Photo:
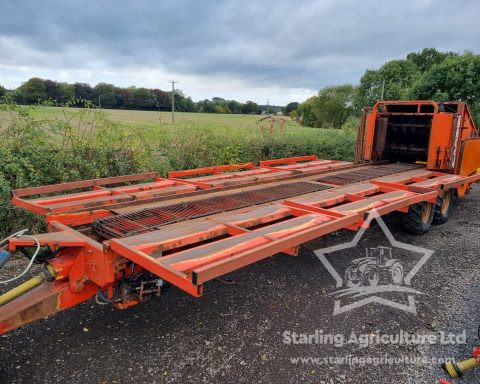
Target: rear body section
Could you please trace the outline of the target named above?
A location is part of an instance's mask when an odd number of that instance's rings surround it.
[[[422,101],[379,101],[371,108],[364,111],[357,139],[356,158],[356,163],[385,161],[392,162],[415,163],[425,165],[427,169],[454,174],[469,175],[475,173],[480,166],[480,152],[476,151],[480,146],[479,136],[468,107],[464,102],[437,102],[429,100]]]

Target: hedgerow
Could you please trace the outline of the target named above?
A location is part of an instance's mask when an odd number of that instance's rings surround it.
[[[111,120],[104,111],[86,107],[73,113],[69,110],[61,117],[42,119],[35,117],[32,107],[18,106],[12,102],[0,105],[0,221],[0,234],[4,235],[18,229],[29,228],[35,231],[43,230],[43,219],[11,205],[11,189],[43,185],[76,180],[128,174],[154,170],[165,176],[168,171],[222,164],[252,161],[257,162],[264,159],[313,154],[323,158],[351,160],[353,155],[355,136],[350,130],[313,129],[307,133],[303,130],[286,132],[278,127],[241,128],[220,133],[214,129],[191,124],[162,129],[133,127]]]

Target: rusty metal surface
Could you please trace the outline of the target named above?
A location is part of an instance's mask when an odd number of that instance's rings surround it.
[[[414,195],[412,192],[404,191],[395,191],[393,192],[385,193],[371,197],[366,198],[356,201],[351,202],[332,209],[334,211],[342,213],[353,213],[361,211],[366,211],[373,208],[386,204],[386,203],[402,199]]]
[[[257,230],[214,242],[206,245],[194,248],[168,256],[163,257],[158,261],[166,265],[186,274],[196,268],[202,267],[208,264],[226,257],[250,250],[257,247],[285,237],[299,231],[306,230],[324,223],[329,219],[318,214],[312,214],[291,219],[281,223],[273,224]]]
[[[171,179],[185,182],[189,182],[194,184],[201,183],[205,186],[216,188],[221,188],[231,186],[233,186],[278,179],[294,175],[291,171],[284,171],[266,168],[257,168],[244,171],[223,173],[184,179]]]
[[[0,307],[0,334],[20,326],[45,317],[55,313],[59,311],[59,297],[63,289],[68,289],[68,284],[64,283],[62,289],[53,289],[53,283],[45,283],[5,305]]]
[[[431,188],[438,186],[451,182],[462,181],[464,181],[462,177],[457,175],[453,175],[447,174],[449,175],[445,175],[434,177],[434,178],[421,181],[417,182],[411,185],[422,187]]]
[[[94,220],[115,214],[120,210],[132,211],[150,207],[181,196],[189,198],[202,197],[207,194],[214,194],[219,191],[236,190],[243,190],[250,187],[257,188],[261,185],[293,181],[299,178],[306,178],[302,181],[308,181],[316,175],[352,168],[354,163],[331,160],[321,160],[314,156],[278,159],[265,162],[274,165],[294,167],[290,170],[278,169],[274,166],[258,167],[252,163],[227,165],[171,172],[168,179],[160,178],[157,173],[149,173],[50,185],[13,191],[13,204],[46,217],[48,222],[59,221],[70,226],[76,227],[91,224]],[[43,195],[38,197],[32,195]]]
[[[354,184],[313,193],[293,198],[290,201],[303,204],[311,204],[320,207],[324,207],[328,205],[333,205],[344,201],[347,194],[354,194],[359,196],[363,196],[367,194],[372,194],[378,192],[380,188],[378,186],[368,183],[357,183]]]
[[[377,120],[377,125],[375,134],[374,139],[374,146],[373,150],[378,153],[383,153],[386,144],[387,132],[388,119],[383,117],[379,117]]]
[[[121,176],[102,178],[71,182],[43,186],[18,189],[14,190],[13,194],[18,197],[22,197],[55,192],[66,191],[97,186],[102,186],[110,184],[128,182],[149,179],[153,179],[159,176],[157,172],[147,172],[149,173],[136,174]]]
[[[197,200],[144,209],[125,214],[113,216],[96,220],[93,224],[93,229],[96,234],[105,238],[121,238],[156,230],[161,226],[173,223],[242,208],[254,205],[261,204],[309,193],[324,190],[331,187],[325,185],[306,182],[283,184],[274,186],[228,194]]]
[[[410,205],[423,201],[435,201],[438,192],[425,188],[420,191],[412,191],[409,185],[385,185],[368,182],[304,194],[270,204],[256,206],[195,219],[186,222],[169,224],[155,231],[122,238],[112,239],[110,243],[112,249],[161,277],[166,272],[174,274],[178,281],[176,285],[185,290],[194,291],[195,286],[228,272],[279,252],[295,255],[298,245],[322,235],[343,228],[358,229],[366,213],[374,207],[381,214],[404,209]]]
[[[337,185],[345,185],[380,177],[423,167],[422,165],[412,164],[387,164],[385,165],[381,165],[364,167],[346,172],[328,176],[316,180],[319,182]]]
[[[373,180],[377,181],[403,184],[414,178],[421,178],[430,177],[434,172],[422,168],[420,169],[415,169],[408,171],[403,172],[396,174],[380,177]]]
[[[320,172],[328,172],[352,167],[352,163],[348,162],[339,161],[333,160],[322,160],[318,159],[313,161],[303,162],[286,163],[286,164],[281,163],[277,164],[269,162],[271,169],[280,170],[287,170],[292,172],[296,174],[306,174]]]

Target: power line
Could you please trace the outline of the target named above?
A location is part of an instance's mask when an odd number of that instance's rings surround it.
[[[172,123],[176,122],[175,121],[174,115],[175,113],[175,97],[174,99],[175,93],[175,83],[179,83],[179,81],[171,80],[172,81],[168,81],[172,84]]]

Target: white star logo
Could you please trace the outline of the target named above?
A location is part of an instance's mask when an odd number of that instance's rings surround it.
[[[420,294],[422,293],[410,287],[412,279],[428,260],[433,255],[434,251],[420,247],[400,242],[395,239],[378,212],[374,209],[370,213],[362,226],[355,236],[352,241],[314,251],[316,255],[336,281],[336,288],[342,288],[345,284],[344,280],[327,259],[325,255],[326,254],[356,247],[362,237],[372,221],[376,220],[392,247],[398,248],[423,255],[414,267],[403,279],[403,285],[388,285],[356,286],[348,288],[335,292],[336,297],[343,297],[351,294],[353,298],[368,296],[348,305],[341,306],[341,299],[335,300],[333,315],[335,316],[371,303],[377,303],[417,315],[414,294]],[[399,292],[408,293],[408,305],[403,304],[374,295],[383,292]]]

